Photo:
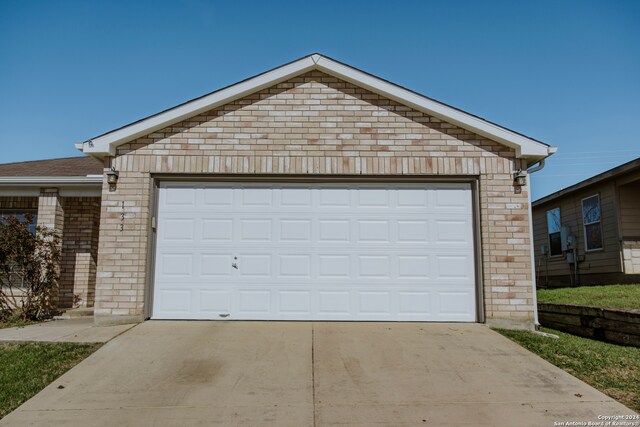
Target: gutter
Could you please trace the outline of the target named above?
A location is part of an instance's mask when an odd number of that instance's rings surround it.
[[[534,322],[534,327],[537,332],[540,327],[537,302],[537,288],[535,266],[535,255],[533,226],[531,192],[531,179],[529,176],[527,181],[528,189],[527,187],[528,199],[528,211],[530,234],[530,246],[531,268],[532,298],[533,302]],[[545,161],[543,158],[537,165],[527,169],[527,173],[530,175],[543,169],[545,165]]]
[[[89,175],[85,176],[27,176],[19,177],[21,176],[0,177],[0,185],[16,185],[20,186],[55,185],[59,186],[72,185],[101,185],[104,179],[102,175]]]

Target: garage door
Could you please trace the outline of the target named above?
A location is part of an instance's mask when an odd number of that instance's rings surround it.
[[[161,183],[159,197],[153,314],[154,319],[359,320],[410,321],[476,321],[476,308],[471,190],[469,184],[343,185],[321,184],[274,184],[266,185],[187,183]]]

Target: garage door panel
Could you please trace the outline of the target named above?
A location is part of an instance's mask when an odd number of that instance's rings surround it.
[[[191,219],[185,219],[180,217],[178,218],[172,218],[164,220],[162,225],[163,235],[163,239],[169,241],[192,241],[195,234],[195,220]]]
[[[357,242],[362,243],[380,243],[387,244],[391,242],[389,220],[356,220],[357,224]]]
[[[386,291],[362,291],[358,293],[358,314],[363,315],[367,315],[388,316],[391,312],[391,308],[390,306],[392,297],[390,292]]]
[[[351,315],[353,311],[351,308],[351,300],[350,291],[322,290],[318,290],[318,315],[340,315],[347,316]]]
[[[221,290],[201,289],[199,292],[199,312],[209,314],[213,316],[219,316],[220,313],[229,313],[231,310],[231,306],[232,292],[229,290]]]
[[[242,277],[263,278],[270,278],[272,270],[272,255],[268,253],[262,254],[243,254],[238,257],[238,262],[236,262],[238,274]]]
[[[430,278],[430,273],[431,269],[429,256],[425,255],[398,255],[396,264],[398,268],[397,279],[417,279],[421,280]]]
[[[153,318],[192,319],[228,319],[475,321],[475,288],[470,187],[466,184],[366,185],[276,185],[163,183],[160,189]]]
[[[391,206],[390,199],[389,190],[385,188],[368,188],[361,188],[356,191],[356,199],[357,201],[356,208],[382,208],[387,209]]]
[[[351,257],[347,254],[335,255],[337,254],[318,254],[318,270],[317,277],[320,279],[345,279],[351,277]]]
[[[163,276],[185,276],[190,278],[194,276],[193,261],[193,255],[190,253],[165,253],[160,257],[161,272]]]
[[[288,208],[310,208],[312,205],[312,195],[310,191],[306,188],[294,187],[285,187],[280,189],[278,193],[280,196],[280,206]]]
[[[460,292],[447,291],[438,293],[439,305],[439,310],[440,315],[452,315],[465,316],[468,312],[470,308],[469,305],[469,292],[459,291]]]
[[[233,257],[226,254],[202,254],[200,258],[200,266],[201,276],[206,278],[210,277],[221,278],[226,278],[230,279],[232,275],[232,271]]]
[[[263,218],[258,219],[239,219],[240,231],[240,236],[239,243],[246,242],[269,242],[273,241],[272,228],[272,223],[271,219]]]
[[[341,219],[319,219],[319,230],[318,243],[325,243],[348,242],[351,240],[351,228],[349,220]]]
[[[472,243],[471,239],[473,235],[471,231],[472,226],[470,221],[465,219],[449,219],[447,220],[439,220],[435,221],[436,238],[436,242],[441,244],[446,243],[454,244],[458,243],[468,245]]]
[[[157,300],[162,311],[168,314],[174,314],[187,315],[191,313],[192,290],[176,289],[167,288],[159,291],[157,295]]]
[[[426,220],[396,220],[397,234],[396,243],[410,243],[414,244],[416,243],[429,244],[429,222]]]
[[[318,190],[319,194],[319,200],[317,206],[322,209],[332,209],[341,208],[346,209],[351,207],[351,201],[350,190],[346,188],[321,188]]]
[[[312,292],[303,290],[278,290],[277,293],[277,299],[279,306],[277,310],[288,315],[296,315],[311,316],[311,308]]]
[[[312,220],[308,219],[303,219],[295,218],[293,219],[279,219],[278,222],[279,238],[280,242],[292,242],[296,243],[303,242],[310,242],[312,239]]]
[[[191,207],[196,205],[196,189],[187,187],[180,187],[180,191],[175,191],[167,192],[163,204],[166,206],[179,207],[177,206],[186,207]]]
[[[203,205],[207,207],[226,208],[234,206],[234,195],[235,191],[233,188],[229,188],[211,187],[203,186],[202,190],[203,200]]]
[[[407,189],[398,189],[396,193],[397,195],[397,200],[396,205],[398,208],[413,209],[424,209],[429,207],[429,192],[425,191],[418,191]]]
[[[412,316],[425,316],[430,314],[431,310],[431,299],[430,292],[415,290],[417,291],[398,291],[398,315],[409,317]]]
[[[232,218],[221,218],[219,219],[202,219],[201,222],[202,226],[201,227],[202,232],[200,237],[202,241],[231,243],[233,240],[233,236],[234,222]]]
[[[387,279],[391,278],[391,268],[390,257],[386,255],[369,255],[358,255],[357,257],[358,277],[366,279]]]
[[[436,278],[442,280],[459,280],[461,279],[467,282],[473,281],[472,272],[471,254],[457,254],[455,255],[452,254],[448,255],[438,255],[435,257],[436,261]]]
[[[241,289],[238,291],[239,301],[238,313],[250,315],[253,314],[261,314],[259,315],[268,314],[271,310],[271,290]]]
[[[278,276],[282,278],[311,279],[311,262],[312,258],[310,255],[290,254],[284,254],[278,256],[279,263]]]
[[[270,207],[273,205],[273,199],[275,192],[271,191],[266,191],[262,188],[250,188],[243,188],[241,192],[240,203],[239,207],[263,207],[261,208]]]

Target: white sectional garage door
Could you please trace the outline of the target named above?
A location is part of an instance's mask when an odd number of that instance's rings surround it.
[[[426,184],[386,185],[280,184],[261,185],[245,184],[166,183],[160,185],[156,252],[153,319],[362,320],[409,321],[476,321],[476,305],[471,191],[469,184]]]

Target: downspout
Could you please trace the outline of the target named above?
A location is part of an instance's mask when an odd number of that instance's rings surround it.
[[[535,258],[533,232],[532,206],[531,197],[531,180],[528,176],[527,182],[528,204],[529,229],[530,231],[530,246],[531,268],[532,298],[533,302],[534,324],[535,331],[538,331],[540,327],[538,316],[537,295],[537,288],[535,266]],[[530,174],[534,173],[543,169],[545,165],[545,161],[543,158],[537,165],[527,169],[527,173]]]

